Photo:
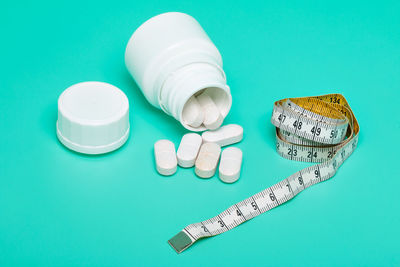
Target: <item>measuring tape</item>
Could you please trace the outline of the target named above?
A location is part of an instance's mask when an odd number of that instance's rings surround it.
[[[218,215],[205,221],[188,225],[180,232],[167,242],[179,253],[186,249],[201,238],[214,236],[232,229],[240,224],[288,201],[307,188],[333,177],[340,166],[351,154],[356,149],[359,131],[359,125],[346,99],[340,94],[330,94],[321,96],[285,99],[275,102],[271,120],[272,124],[276,126],[276,145],[278,153],[283,157],[292,160],[320,163],[297,172],[276,184],[230,207]]]

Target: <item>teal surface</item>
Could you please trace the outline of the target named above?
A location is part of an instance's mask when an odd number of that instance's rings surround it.
[[[5,1],[0,8],[0,77],[0,266],[291,266],[400,266],[400,171],[398,163],[400,122],[398,103],[400,95],[400,1],[390,1],[130,1]],[[155,171],[152,148],[155,141],[167,137],[177,145],[185,130],[174,120],[148,104],[124,67],[124,48],[132,32],[148,18],[166,11],[181,11],[192,15],[199,21],[221,52],[234,103],[226,122],[242,124],[245,130],[245,138],[238,146],[245,152],[241,179],[233,185],[223,184],[217,177],[207,180],[197,179],[192,169],[179,169],[176,175],[168,178],[159,176]],[[310,188],[288,203],[219,236],[200,241],[178,256],[166,241],[188,224],[208,219],[233,204],[275,183],[309,164],[285,160],[275,152],[274,129],[269,121],[274,101],[282,98],[325,94],[333,92],[342,93],[349,101],[361,126],[359,147],[340,169],[334,178]],[[104,156],[85,156],[69,151],[58,142],[55,131],[58,95],[71,84],[89,80],[104,81],[121,88],[130,100],[131,139],[120,149]]]

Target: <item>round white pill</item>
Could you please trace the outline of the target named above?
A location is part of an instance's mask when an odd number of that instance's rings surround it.
[[[241,141],[243,137],[243,129],[240,125],[234,124],[231,124],[220,127],[219,129],[212,131],[207,131],[202,134],[203,141],[206,142],[211,142],[219,144],[221,147],[233,144]]]
[[[194,166],[200,147],[202,143],[202,139],[200,135],[195,133],[188,133],[183,136],[180,143],[177,153],[177,157],[179,166],[186,168]]]
[[[197,95],[197,99],[199,103],[203,110],[204,115],[204,119],[203,123],[206,128],[212,130],[216,129],[221,126],[221,125],[223,121],[223,117],[215,103],[214,103],[212,99],[207,93],[208,92],[204,92],[198,96]]]
[[[197,158],[195,164],[195,171],[196,175],[202,178],[208,178],[212,177],[215,173],[218,164],[219,158],[221,151],[221,149],[219,145],[215,143],[206,143],[201,146],[198,157]]]
[[[198,127],[203,123],[204,119],[204,115],[203,110],[196,97],[192,95],[186,103],[183,109],[182,113],[183,121],[189,125],[193,127]]]
[[[173,143],[171,141],[163,139],[158,141],[154,144],[154,149],[156,166],[157,170],[161,175],[165,175],[166,176],[171,175],[175,173],[177,169],[177,160],[176,156],[175,147]]]
[[[238,180],[240,176],[241,167],[242,163],[242,151],[238,148],[234,147],[231,147],[227,148],[222,151],[220,163],[219,168],[219,177],[223,182],[228,183],[232,183]]]

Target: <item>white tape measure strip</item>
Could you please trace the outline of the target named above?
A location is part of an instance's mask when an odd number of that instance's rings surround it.
[[[342,163],[349,157],[356,147],[358,139],[359,126],[345,98],[340,93],[315,97],[287,99],[275,102],[271,121],[277,128],[277,151],[283,157],[294,160],[320,163],[297,172],[278,183],[230,207],[218,215],[205,221],[188,225],[180,232],[167,242],[179,253],[201,238],[214,236],[227,231],[269,210],[286,202],[308,187],[331,178]]]

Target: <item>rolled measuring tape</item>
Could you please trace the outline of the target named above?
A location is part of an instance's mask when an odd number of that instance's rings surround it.
[[[346,99],[340,94],[330,94],[315,97],[289,98],[277,101],[274,105],[271,121],[276,127],[276,147],[278,152],[282,157],[293,160],[318,163],[295,173],[278,183],[232,206],[213,218],[186,226],[183,230],[169,240],[168,242],[179,254],[201,238],[214,236],[230,230],[244,222],[253,218],[288,201],[307,188],[330,178],[334,176],[337,170],[356,148],[359,134],[359,125]]]

